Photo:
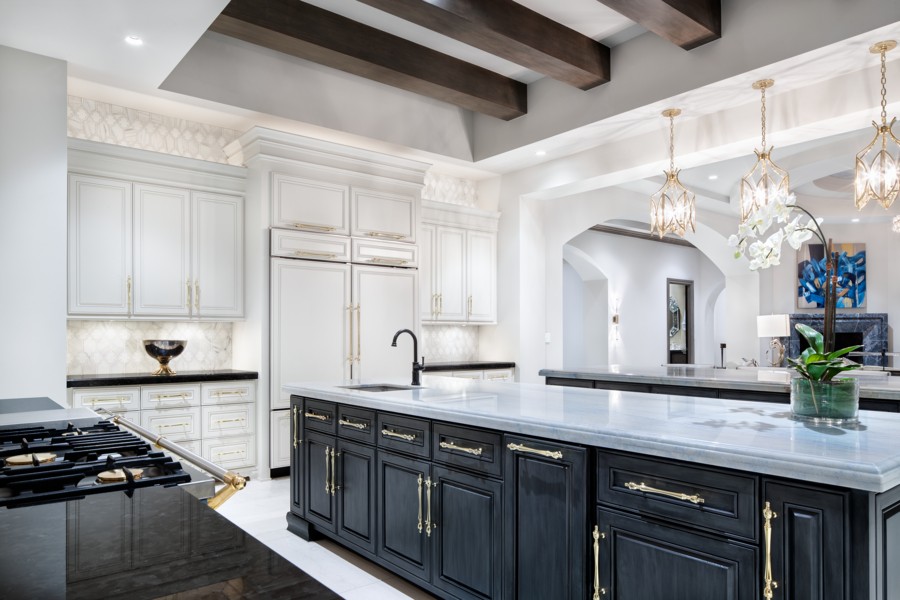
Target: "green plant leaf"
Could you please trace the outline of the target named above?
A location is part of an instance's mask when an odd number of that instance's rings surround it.
[[[863,347],[860,345],[856,345],[836,350],[828,355],[828,359],[833,359],[838,358],[847,354],[857,349]]]
[[[810,347],[820,354],[824,354],[824,339],[822,334],[809,326],[801,323],[796,323],[795,328],[808,342]]]

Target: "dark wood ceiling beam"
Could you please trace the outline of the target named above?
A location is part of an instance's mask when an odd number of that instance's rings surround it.
[[[686,50],[705,44],[721,37],[721,0],[597,0],[600,2],[639,24],[646,29]]]
[[[232,0],[210,27],[212,31],[396,87],[444,101],[467,109],[509,121],[526,113],[527,86],[488,70],[465,62],[297,0]]]
[[[378,9],[475,47],[552,78],[585,90],[610,81],[610,57],[609,48],[511,0],[358,0]]]

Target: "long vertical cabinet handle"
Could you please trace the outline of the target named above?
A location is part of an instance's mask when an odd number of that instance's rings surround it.
[[[325,488],[326,496],[330,494],[329,468],[329,456],[330,448],[326,445],[324,456],[325,454]]]
[[[423,529],[422,516],[422,487],[423,481],[422,476],[423,475],[419,474],[417,479],[418,501],[418,533],[421,534]]]
[[[357,319],[356,338],[356,355],[355,360],[358,365],[361,359],[361,305],[357,303],[356,308]]]
[[[600,587],[599,554],[600,550],[599,541],[601,539],[605,539],[605,534],[599,531],[599,527],[595,525],[592,534],[593,540],[594,568],[594,590],[592,600],[600,600],[601,595],[606,596],[606,589]]]
[[[437,294],[433,293],[431,297],[431,319],[435,319],[437,315]]]
[[[472,312],[473,296],[469,295],[467,299],[467,318],[471,316]]]
[[[196,313],[198,316],[200,313],[200,289],[199,280],[195,280],[194,285],[195,289],[194,298]]]
[[[300,443],[299,434],[298,416],[299,410],[296,404],[293,408],[293,448],[297,449]]]
[[[127,311],[128,315],[132,315],[132,277],[128,276],[126,281],[127,303]]]
[[[766,501],[762,512],[764,519],[764,523],[763,527],[764,531],[765,553],[764,585],[763,596],[766,600],[772,600],[774,596],[774,589],[778,587],[777,583],[773,578],[772,570],[771,551],[772,526],[771,521],[777,517],[777,513],[771,510],[770,501]]]
[[[443,305],[442,298],[442,293],[438,295],[438,315],[439,317],[442,313],[442,303]]]
[[[186,307],[189,313],[191,312],[192,302],[192,288],[191,281],[189,278],[186,282]]]
[[[353,349],[353,305],[351,304],[345,307],[348,317],[348,343],[347,350],[348,352],[346,360],[350,365],[352,370],[353,358],[354,360]]]
[[[427,537],[431,537],[432,529],[436,529],[437,525],[432,522],[431,511],[431,488],[437,486],[437,482],[432,482],[430,477],[425,480],[426,494],[426,505],[427,509],[426,518],[426,533]]]
[[[340,453],[336,453],[336,449],[332,448],[330,453],[331,457],[331,496],[335,496],[336,490],[339,486],[336,486],[336,468],[335,457],[340,455]]]

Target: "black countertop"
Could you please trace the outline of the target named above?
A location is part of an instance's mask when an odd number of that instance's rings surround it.
[[[515,368],[515,362],[489,361],[456,361],[454,362],[439,362],[425,363],[423,372],[433,372],[463,370],[483,370],[498,369]]]
[[[163,375],[159,376],[148,373],[89,374],[67,376],[67,388],[99,387],[106,386],[137,385],[148,385],[157,384],[206,382],[240,380],[258,380],[258,372],[230,369],[221,370],[181,371],[174,375]]]
[[[340,597],[179,487],[150,487],[135,490],[131,498],[123,492],[102,493],[80,500],[0,510],[0,596],[6,599],[135,600],[175,597],[180,598],[336,599]]]

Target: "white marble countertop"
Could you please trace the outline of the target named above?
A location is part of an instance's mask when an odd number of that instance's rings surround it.
[[[554,369],[542,369],[538,374],[547,377],[655,384],[742,390],[765,391],[789,393],[789,382],[794,373],[792,369],[758,368],[719,369],[708,367],[634,367],[611,365],[607,366]],[[860,398],[900,400],[900,377],[889,376],[884,370],[857,370],[846,374],[860,378]]]
[[[781,404],[513,383],[475,381],[427,375],[420,389],[383,392],[353,391],[339,386],[360,383],[308,382],[284,385],[284,389],[292,394],[363,407],[556,440],[663,457],[869,491],[883,492],[900,484],[900,414],[860,410],[860,425],[852,427],[814,427],[791,419],[788,407]],[[388,383],[406,384],[408,380]]]

